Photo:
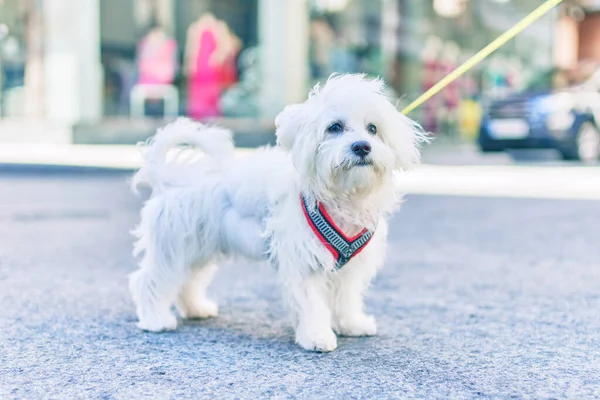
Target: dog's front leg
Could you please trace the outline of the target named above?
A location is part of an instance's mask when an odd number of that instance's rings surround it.
[[[295,340],[298,345],[307,350],[323,352],[333,351],[337,346],[337,338],[331,327],[331,312],[326,297],[326,279],[322,274],[313,272],[306,276],[281,276],[288,305],[294,314],[296,325]]]
[[[371,264],[367,262],[368,258],[360,257],[348,264],[339,272],[334,281],[333,306],[333,323],[334,329],[338,334],[346,336],[371,336],[377,334],[377,328],[375,318],[371,315],[367,315],[364,310],[364,295],[377,269]]]

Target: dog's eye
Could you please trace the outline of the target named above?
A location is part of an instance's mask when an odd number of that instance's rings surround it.
[[[369,124],[367,128],[369,132],[370,133],[374,135],[377,133],[377,127],[373,124]]]
[[[342,133],[344,129],[341,123],[336,122],[336,123],[331,124],[327,129],[328,132],[333,133]]]

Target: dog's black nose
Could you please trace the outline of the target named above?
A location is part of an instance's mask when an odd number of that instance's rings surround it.
[[[364,157],[370,153],[371,149],[371,145],[366,141],[360,141],[352,144],[351,148],[353,152],[357,155],[361,157]]]

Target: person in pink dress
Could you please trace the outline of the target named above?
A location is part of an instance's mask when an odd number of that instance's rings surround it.
[[[191,25],[188,31],[186,59],[188,78],[188,116],[197,119],[203,119],[213,117],[221,116],[220,98],[225,87],[232,83],[232,55],[235,59],[235,51],[240,48],[225,23],[216,19],[212,14],[206,13],[199,20]]]

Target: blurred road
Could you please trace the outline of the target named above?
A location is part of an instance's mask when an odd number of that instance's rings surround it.
[[[241,263],[224,265],[210,291],[220,302],[221,314],[217,319],[183,324],[175,333],[153,334],[138,332],[125,278],[134,268],[129,231],[137,221],[140,201],[128,193],[125,176],[118,173],[60,174],[8,173],[0,174],[0,399],[75,398],[127,399],[132,398],[425,398],[591,398],[600,396],[600,207],[598,201],[520,198],[517,191],[512,198],[409,195],[403,209],[392,221],[388,262],[368,295],[368,309],[377,316],[380,334],[375,338],[340,339],[338,350],[328,355],[304,352],[293,344],[293,337],[280,302],[273,274],[266,266]],[[517,175],[520,171],[508,169],[504,173]]]

